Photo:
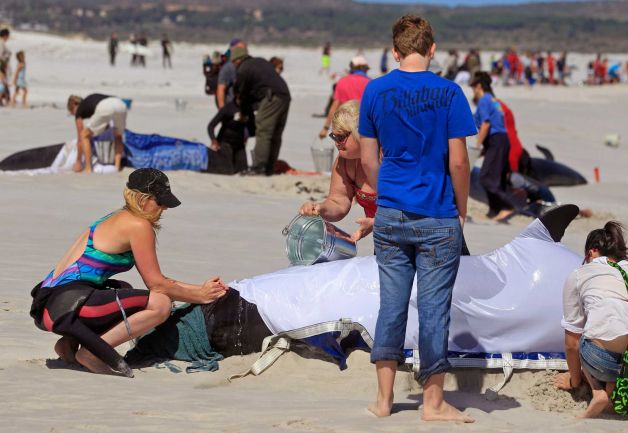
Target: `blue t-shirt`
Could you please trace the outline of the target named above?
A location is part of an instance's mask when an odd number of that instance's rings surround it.
[[[507,131],[504,124],[504,114],[500,104],[496,98],[488,92],[478,101],[476,112],[474,114],[474,118],[477,128],[480,128],[481,124],[488,121],[490,123],[489,136],[498,133],[506,133]]]
[[[371,81],[366,88],[361,103],[359,123],[359,133],[363,136],[378,139],[383,153],[383,158],[378,177],[377,194],[377,204],[430,217],[443,218],[454,217],[458,215],[449,168],[449,148],[448,139],[473,135],[477,133],[468,102],[459,86],[428,71],[420,72],[408,72],[394,70],[388,74]]]

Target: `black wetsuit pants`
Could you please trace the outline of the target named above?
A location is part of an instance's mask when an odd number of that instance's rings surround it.
[[[74,338],[79,344],[87,349],[113,369],[119,372],[120,362],[124,363],[122,357],[107,343],[100,336],[123,320],[122,309],[127,317],[146,308],[149,297],[149,290],[132,289],[128,283],[115,280],[107,280],[104,285],[100,286],[84,281],[77,281],[50,288],[42,288],[40,283],[30,292],[33,299],[30,314],[34,318],[36,326],[43,330],[50,331],[63,336]]]
[[[507,192],[507,182],[509,166],[509,156],[510,144],[506,133],[496,133],[486,138],[483,144],[484,148],[484,160],[480,172],[480,176],[479,180],[481,185],[486,191],[488,197],[489,211],[489,216],[494,216],[499,213],[502,209],[514,209],[517,207]]]

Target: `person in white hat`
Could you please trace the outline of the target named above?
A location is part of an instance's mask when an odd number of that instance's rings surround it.
[[[355,100],[360,101],[365,88],[370,79],[367,75],[368,70],[370,69],[367,61],[365,57],[361,55],[357,55],[350,61],[350,70],[349,74],[342,78],[336,83],[333,96],[333,101],[328,111],[324,126],[319,133],[319,138],[324,139],[327,135],[331,125],[331,121],[335,112],[339,106],[351,100]]]

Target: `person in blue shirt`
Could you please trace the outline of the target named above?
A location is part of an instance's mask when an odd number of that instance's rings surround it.
[[[397,367],[405,362],[404,349],[409,303],[415,274],[417,279],[417,300],[419,323],[419,351],[421,362],[419,381],[424,387],[422,420],[474,421],[446,402],[443,396],[444,374],[450,367],[447,357],[451,299],[462,247],[462,228],[467,211],[470,171],[465,138],[477,132],[468,102],[459,86],[427,70],[436,48],[430,24],[419,16],[403,16],[393,26],[393,58],[401,64],[398,69],[370,82],[364,91],[360,110],[361,160],[369,185],[377,186],[377,210],[374,223],[374,241],[380,281],[380,305],[370,361],[376,364],[378,387],[377,401],[368,408],[377,416],[390,416],[393,400],[393,387]],[[380,146],[382,154],[381,168],[379,160]]]
[[[470,83],[474,93],[474,98],[477,102],[477,109],[473,116],[479,131],[476,141],[477,148],[483,147],[484,160],[480,172],[480,183],[487,193],[489,205],[488,217],[498,221],[503,221],[513,214],[515,206],[507,192],[507,182],[509,170],[509,157],[510,145],[504,121],[504,113],[500,104],[495,96],[491,86],[492,79],[487,72],[481,71],[475,74]]]

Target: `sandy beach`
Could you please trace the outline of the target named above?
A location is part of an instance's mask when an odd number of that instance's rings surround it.
[[[421,389],[407,372],[397,378],[395,413],[388,419],[375,419],[365,407],[376,396],[375,372],[365,352],[352,353],[347,371],[303,353],[288,353],[264,374],[228,382],[226,377],[248,369],[257,356],[231,357],[221,362],[218,372],[186,374],[153,367],[137,370],[134,379],[94,375],[68,367],[53,353],[55,335],[37,330],[28,314],[31,300],[30,289],[47,274],[79,232],[91,222],[122,205],[122,188],[131,169],[119,173],[87,176],[70,173],[34,176],[0,174],[0,385],[0,432],[151,432],[156,431],[215,432],[377,432],[446,431],[510,432],[527,431],[566,432],[627,432],[628,424],[617,417],[583,421],[573,418],[587,404],[547,384],[552,373],[541,371],[519,371],[495,400],[487,398],[483,391],[501,380],[501,371],[456,370],[447,380],[447,398],[476,419],[475,425],[429,424],[420,421]],[[205,127],[216,111],[213,98],[203,94],[202,56],[224,46],[176,44],[172,70],[162,70],[160,56],[149,57],[147,69],[129,67],[129,55],[121,53],[116,68],[109,67],[105,43],[15,31],[9,44],[13,51],[26,50],[31,109],[0,109],[0,159],[24,149],[64,142],[75,137],[74,122],[65,109],[67,95],[99,92],[134,99],[126,127],[135,132],[164,134],[209,144]],[[171,186],[183,205],[165,213],[157,250],[164,274],[197,283],[217,274],[228,282],[287,267],[282,230],[305,200],[322,198],[328,189],[328,178],[321,176],[232,177],[188,172],[170,172]],[[551,188],[559,201],[591,209],[594,217],[573,221],[562,242],[580,255],[587,233],[612,218],[628,223],[628,103],[628,85],[601,87],[495,88],[497,94],[515,112],[520,139],[533,156],[541,156],[533,146],[538,143],[550,148],[557,159],[583,174],[590,181],[586,186]],[[319,74],[319,49],[251,46],[249,51],[256,56],[278,55],[285,58],[285,77],[293,97],[280,157],[297,169],[314,170],[309,149],[324,121],[311,115],[323,111],[333,82]],[[483,254],[508,242],[532,220],[515,216],[508,224],[494,224],[485,219],[486,205],[472,201],[465,235],[472,254]],[[340,72],[356,52],[352,49],[334,49],[331,70]],[[356,208],[338,226],[352,232],[361,210]],[[579,65],[578,75],[593,54],[572,54],[569,63]],[[615,132],[623,138],[618,148],[604,146],[604,136]],[[143,288],[139,274],[133,270],[119,277]],[[373,253],[371,236],[359,243],[359,255]],[[366,50],[366,56],[375,69],[378,64],[380,50]],[[176,98],[187,101],[186,111],[175,111]],[[599,167],[601,183],[594,182],[594,167]]]

